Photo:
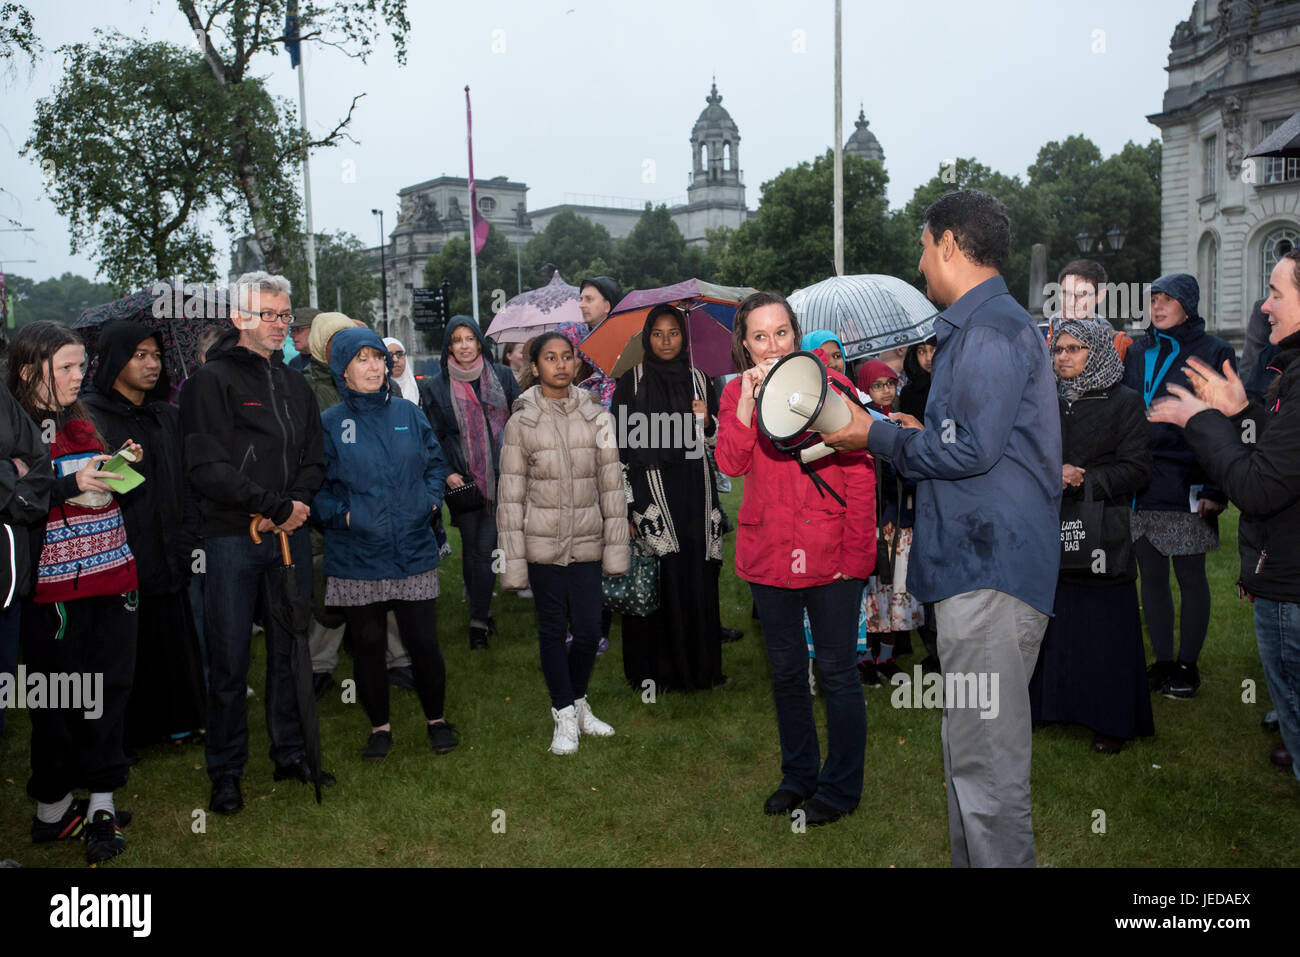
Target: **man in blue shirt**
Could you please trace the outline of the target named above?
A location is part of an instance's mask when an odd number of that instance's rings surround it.
[[[904,477],[918,481],[915,535],[909,562],[908,589],[920,601],[936,603],[939,655],[945,674],[943,743],[953,866],[1034,866],[1035,860],[1030,798],[1031,728],[1028,686],[1053,604],[1060,558],[1061,442],[1055,375],[1031,317],[1012,298],[1000,273],[1010,250],[1010,222],[1001,202],[975,189],[946,194],[926,211],[920,264],[930,298],[947,309],[935,321],[937,342],[924,426],[908,415],[892,415],[902,427],[872,420],[858,408],[849,427],[823,437],[832,448],[884,454]]]

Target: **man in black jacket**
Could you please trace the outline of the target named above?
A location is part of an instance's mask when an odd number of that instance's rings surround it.
[[[186,386],[182,403],[187,476],[199,499],[205,558],[205,635],[209,660],[207,760],[212,786],[211,809],[231,814],[243,807],[239,783],[249,753],[245,691],[254,611],[260,593],[273,602],[278,599],[273,587],[281,557],[276,534],[264,534],[260,546],[250,540],[250,517],[260,515],[259,533],[287,531],[301,595],[311,594],[311,548],[306,524],[312,498],[325,478],[319,409],[305,377],[285,367],[281,348],[291,320],[289,281],[258,271],[238,278],[232,312],[233,325],[208,352],[207,361]],[[262,607],[267,641],[266,711],[275,779],[310,779],[290,674],[290,652],[294,636],[283,631],[268,608]],[[322,783],[333,784],[333,778],[322,773]]]
[[[39,429],[5,387],[0,382],[0,523],[0,541],[4,547],[0,549],[0,674],[15,674],[19,644],[21,599],[30,596],[34,583],[34,561],[44,541],[44,529],[53,477],[48,444],[42,441]],[[0,701],[0,736],[4,731],[5,707]]]
[[[84,398],[109,449],[118,449],[129,440],[139,443],[146,453],[135,468],[145,479],[143,484],[119,497],[129,544],[137,562],[140,597],[135,675],[126,714],[125,742],[128,749],[194,731],[206,725],[201,659],[187,592],[193,551],[198,546],[195,516],[184,516],[185,493],[182,460],[183,439],[179,411],[169,403],[170,383],[162,362],[164,347],[161,334],[138,322],[122,321],[107,325],[99,339],[93,385]]]

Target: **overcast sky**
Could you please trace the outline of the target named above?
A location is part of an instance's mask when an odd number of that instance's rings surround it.
[[[682,201],[690,167],[689,135],[715,74],[723,102],[740,129],[739,157],[751,209],[758,207],[761,185],[785,168],[823,152],[833,141],[833,1],[829,0],[657,0],[652,4],[615,0],[538,0],[460,4],[410,0],[407,66],[399,66],[385,37],[366,65],[325,47],[306,55],[309,128],[319,135],[333,126],[355,93],[363,93],[350,130],[358,142],[312,155],[313,205],[316,231],[348,230],[371,246],[379,240],[374,207],[385,208],[387,229],[395,226],[398,189],[445,173],[464,176],[466,171],[464,85],[473,88],[475,169],[480,180],[502,175],[527,184],[530,210],[561,203],[581,194],[641,201]],[[843,7],[844,136],[851,134],[860,102],[886,153],[890,206],[901,207],[946,157],[971,156],[1004,173],[1023,175],[1042,144],[1077,133],[1087,134],[1108,156],[1130,140],[1145,142],[1160,135],[1144,116],[1161,108],[1170,35],[1178,21],[1190,15],[1193,0],[980,0],[845,0]],[[197,48],[183,17],[170,0],[27,0],[46,51],[33,71],[23,64],[0,80],[0,226],[34,226],[34,233],[0,233],[0,262],[8,271],[41,279],[67,271],[93,276],[97,269],[88,254],[70,254],[67,224],[44,195],[36,163],[16,154],[31,132],[35,101],[53,91],[64,67],[57,46],[90,39],[96,26],[148,40],[168,39]],[[272,91],[297,101],[297,85],[286,56],[265,56],[256,64]],[[343,175],[345,161],[355,164],[355,183]],[[228,238],[218,233],[218,249],[228,250]]]

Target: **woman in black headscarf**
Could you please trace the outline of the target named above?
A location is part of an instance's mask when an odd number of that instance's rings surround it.
[[[1061,570],[1054,605],[1030,687],[1033,723],[1064,722],[1081,724],[1093,730],[1092,750],[1101,753],[1117,753],[1126,740],[1155,733],[1146,682],[1144,651],[1136,585],[1136,562],[1130,546],[1129,512],[1134,493],[1147,484],[1151,466],[1149,432],[1142,395],[1122,384],[1124,368],[1113,345],[1113,331],[1108,323],[1067,319],[1058,324],[1049,345],[1057,377],[1062,437],[1063,512],[1084,499],[1086,491],[1104,504],[1099,551],[1089,546],[1085,567]]]
[[[643,361],[620,377],[609,407],[619,427],[620,452],[632,493],[630,516],[633,537],[660,557],[660,608],[649,617],[624,615],[622,628],[625,676],[634,688],[643,690],[646,679],[654,682],[655,691],[706,689],[722,683],[718,582],[722,558],[721,519],[713,471],[704,447],[716,441],[718,402],[710,379],[689,365],[684,316],[672,306],[659,306],[650,311],[642,331]]]
[[[908,348],[904,358],[903,371],[906,377],[906,384],[902,387],[898,398],[896,410],[913,416],[923,423],[931,382],[931,370],[933,357],[937,343],[937,338],[933,336],[923,342],[914,344]]]

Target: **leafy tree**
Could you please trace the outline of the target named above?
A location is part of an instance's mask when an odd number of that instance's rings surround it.
[[[483,248],[477,255],[480,327],[485,330],[489,327],[495,308],[515,293],[517,272],[516,253],[500,230],[492,229]],[[447,241],[439,252],[430,257],[424,271],[424,287],[433,288],[445,280],[450,284],[451,299],[450,308],[453,315],[472,315],[470,254],[467,236],[459,235]]]
[[[316,233],[315,244],[320,301],[326,312],[335,309],[340,298],[335,291],[341,289],[342,312],[352,318],[363,321],[374,328],[376,324],[376,302],[380,295],[380,279],[371,275],[364,252],[366,245],[355,235],[342,231],[332,234]],[[294,300],[305,305],[308,285],[305,245],[300,241],[290,244],[291,253],[285,273],[295,291]]]
[[[6,275],[6,286],[12,308],[11,318],[16,328],[37,320],[50,320],[68,324],[74,321],[84,309],[111,301],[117,297],[118,292],[112,285],[95,283],[84,277],[65,272],[62,276],[37,282],[31,279],[13,274]]]
[[[288,253],[286,247],[298,230],[299,201],[294,179],[306,149],[336,145],[345,134],[358,98],[354,98],[346,116],[319,140],[305,141],[300,133],[288,137],[283,131],[297,128],[292,108],[282,110],[283,129],[266,113],[256,78],[250,74],[254,58],[264,53],[282,54],[288,0],[178,0],[178,5],[193,30],[202,55],[218,85],[232,97],[222,135],[246,217],[269,271],[282,272]],[[380,20],[390,28],[398,62],[405,63],[405,36],[409,29],[404,0],[356,0],[352,2],[318,3],[308,1],[297,4],[298,39],[303,43],[320,42],[365,61],[370,53]]]
[[[897,274],[924,289],[924,281],[915,267],[920,255],[920,232],[927,207],[949,192],[969,188],[982,190],[1001,200],[1007,208],[1012,230],[1011,254],[1003,274],[1012,295],[1023,304],[1027,301],[1031,248],[1034,243],[1043,241],[1050,225],[1037,193],[1027,189],[1018,177],[1008,177],[972,159],[958,158],[952,166],[943,166],[931,180],[916,189],[911,200],[896,216],[900,237],[907,243],[909,268]]]
[[[27,58],[31,67],[35,67],[37,55],[41,49],[41,45],[35,33],[34,19],[30,12],[21,4],[10,2],[0,3],[0,63],[7,63],[21,54]]]
[[[678,227],[671,217],[666,205],[653,206],[649,202],[630,233],[618,245],[615,256],[619,266],[616,273],[625,291],[636,288],[643,289],[673,284],[689,278],[700,277],[704,270],[704,255],[702,251],[688,246]]]
[[[575,283],[590,275],[600,275],[609,269],[608,263],[614,259],[615,243],[604,226],[595,223],[569,210],[564,210],[551,219],[543,231],[528,241],[522,252],[524,275],[533,279],[535,284],[548,282],[550,273],[543,274],[543,267],[548,263],[557,268],[566,282]]]
[[[710,238],[726,247],[719,250],[720,276],[725,283],[789,292],[833,275],[833,153],[829,149],[824,155],[786,170],[762,186],[758,215],[727,236]],[[846,154],[843,158],[845,262],[845,273],[900,273],[902,262],[897,230],[890,218],[885,194],[888,178],[881,163]]]
[[[216,279],[214,244],[198,223],[198,214],[220,202],[230,180],[222,167],[227,159],[219,141],[212,136],[211,123],[226,110],[226,94],[212,82],[200,58],[168,43],[141,44],[120,36],[108,36],[98,45],[76,44],[61,49],[67,59],[64,75],[53,96],[37,102],[34,130],[22,152],[38,155],[56,209],[71,221],[71,252],[92,248],[101,270],[122,292],[179,272],[194,282]]]

